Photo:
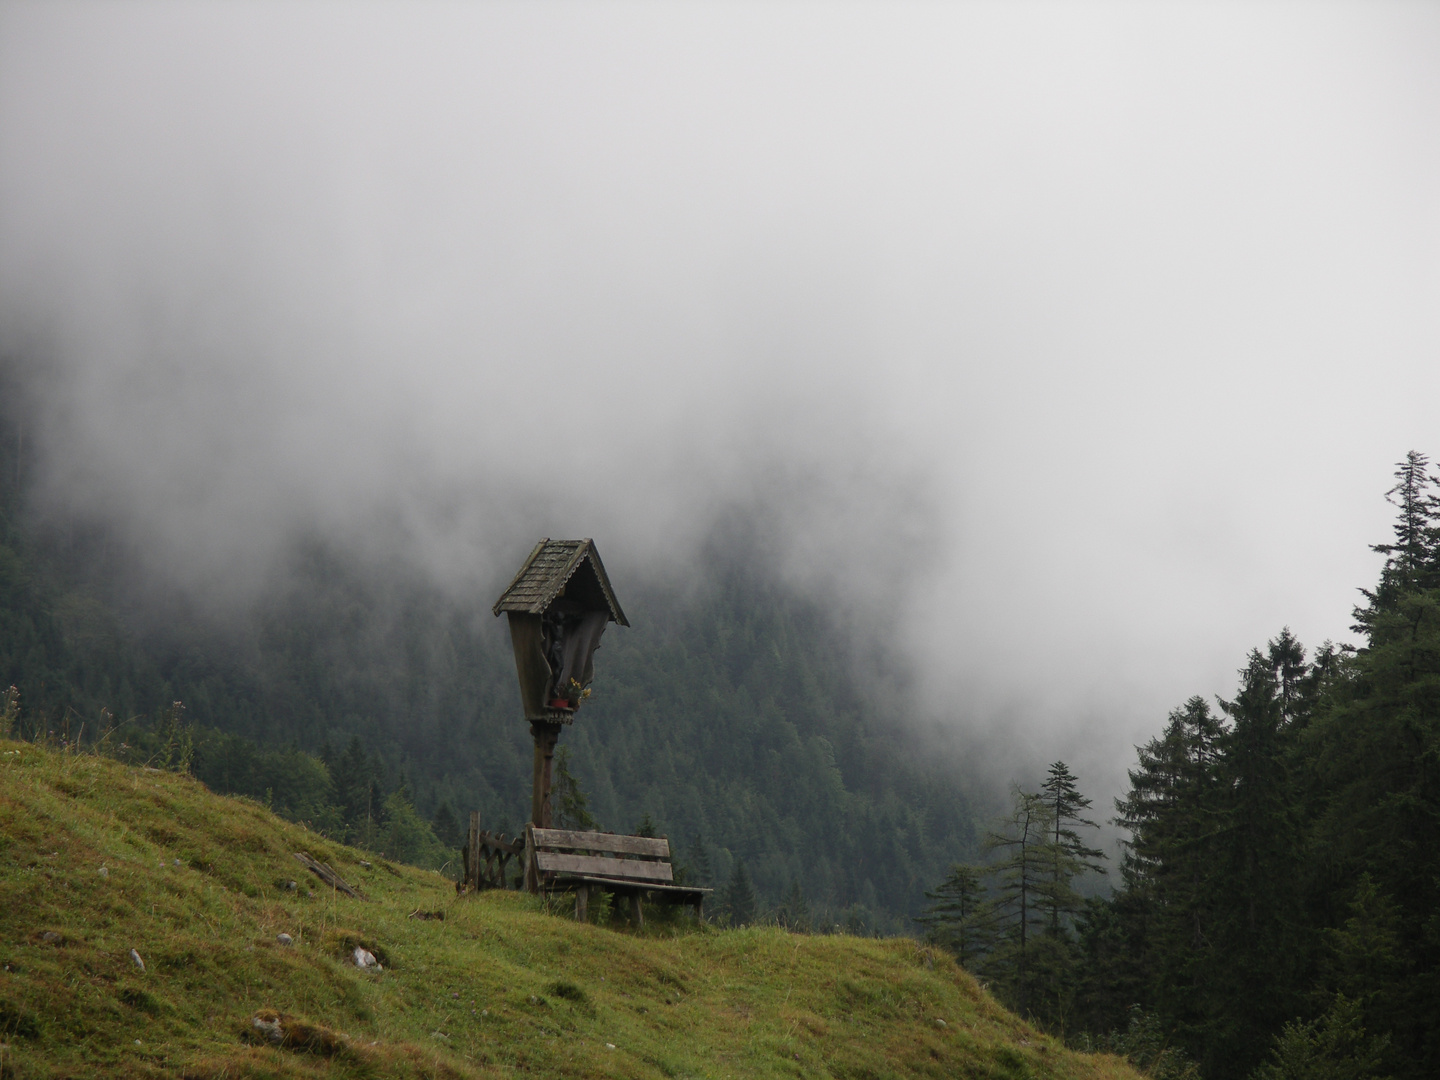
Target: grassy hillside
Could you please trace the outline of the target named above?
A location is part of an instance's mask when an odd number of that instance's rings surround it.
[[[654,917],[640,934],[623,925],[579,925],[521,894],[493,893],[457,898],[449,881],[434,873],[386,864],[282,821],[253,801],[215,796],[190,777],[0,740],[0,960],[0,1076],[286,1077],[291,1076],[815,1076],[1134,1077],[1116,1058],[1073,1054],[1006,1013],[948,958],[908,940],[794,935],[770,928],[724,931]],[[363,903],[327,890],[292,857],[298,850],[329,863],[369,896]],[[344,960],[359,943],[380,956],[383,971],[362,971]],[[275,1046],[255,1024],[278,1016],[284,1044]],[[416,911],[444,913],[444,920],[410,917]]]

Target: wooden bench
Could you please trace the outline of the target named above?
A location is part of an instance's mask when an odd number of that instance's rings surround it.
[[[632,922],[637,927],[644,925],[640,902],[646,893],[658,901],[693,905],[697,920],[703,916],[704,897],[711,889],[674,884],[668,839],[606,833],[536,828],[527,825],[525,836],[526,882],[533,892],[575,892],[577,921],[586,921],[590,892],[596,888],[629,898]]]

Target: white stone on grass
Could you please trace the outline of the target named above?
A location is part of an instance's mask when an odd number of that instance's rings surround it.
[[[363,969],[374,968],[378,970],[383,970],[374,954],[358,945],[354,950],[352,956],[353,961],[357,967]]]

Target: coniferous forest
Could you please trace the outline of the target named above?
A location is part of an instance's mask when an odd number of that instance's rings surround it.
[[[1385,566],[1354,612],[1358,647],[1326,643],[1309,651],[1285,628],[1249,654],[1228,692],[1181,702],[1140,750],[1114,809],[1098,805],[1063,760],[997,817],[969,801],[954,767],[901,738],[902,723],[853,672],[853,648],[815,603],[777,584],[746,558],[714,552],[706,580],[688,593],[640,585],[625,596],[635,629],[605,638],[602,679],[558,757],[557,814],[571,824],[669,835],[687,879],[716,887],[719,917],[737,923],[765,917],[795,929],[925,934],[948,948],[1010,1006],[1076,1045],[1120,1050],[1156,1076],[1231,1078],[1421,1078],[1440,1072],[1440,485],[1423,454],[1411,453],[1396,471],[1394,536],[1375,546]],[[480,599],[452,597],[402,565],[365,562],[318,541],[296,549],[287,574],[240,621],[217,625],[174,597],[133,597],[122,552],[103,527],[28,515],[22,440],[10,417],[0,445],[0,673],[4,727],[18,736],[86,745],[156,767],[189,769],[216,790],[251,796],[327,834],[436,869],[453,861],[467,812],[478,809],[487,827],[514,833],[528,807],[530,743],[519,715],[508,641]],[[1125,831],[1119,859],[1106,858],[1095,837],[1108,819]]]
[[[1056,763],[1040,791],[1015,791],[1013,811],[987,839],[992,858],[958,866],[934,889],[923,923],[1014,1008],[1079,1043],[1122,1050],[1158,1076],[1284,1080],[1440,1076],[1440,716],[1440,484],[1423,455],[1411,452],[1396,471],[1394,538],[1373,548],[1386,559],[1379,579],[1354,612],[1358,649],[1325,644],[1309,653],[1287,628],[1248,655],[1230,698],[1185,700],[1139,753],[1114,819],[1128,834],[1110,896],[1081,901],[1072,886],[1100,855],[1085,840],[1099,813],[1077,789],[1064,763]]]

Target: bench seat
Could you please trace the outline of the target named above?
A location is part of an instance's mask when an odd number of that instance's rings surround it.
[[[642,925],[641,898],[646,895],[663,902],[693,905],[697,919],[703,917],[704,898],[712,889],[674,884],[668,839],[606,833],[539,829],[528,825],[525,836],[528,881],[536,892],[575,892],[577,920],[587,919],[589,891],[599,888],[630,897],[632,918],[637,926]]]

